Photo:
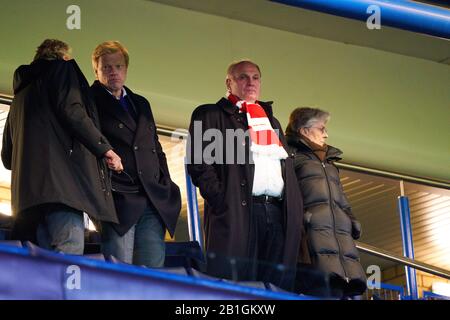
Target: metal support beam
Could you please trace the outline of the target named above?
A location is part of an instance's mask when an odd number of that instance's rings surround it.
[[[443,8],[406,0],[326,0],[273,0],[271,1],[334,15],[363,21],[367,21],[372,14],[372,6],[379,8],[381,24],[381,27],[387,26],[430,35],[443,38],[450,39],[450,10]]]
[[[398,199],[399,210],[401,226],[403,245],[403,255],[411,259],[414,259],[414,253],[412,231],[410,215],[409,202],[408,198],[405,196],[399,196]],[[417,300],[418,298],[417,282],[415,269],[414,269],[406,265],[405,269],[407,284],[408,293],[412,299]]]
[[[187,215],[189,231],[190,241],[198,241],[199,245],[202,250],[204,249],[202,232],[201,227],[200,216],[198,208],[197,193],[195,185],[192,182],[191,178],[187,172],[186,164],[185,166],[185,170],[187,197]]]

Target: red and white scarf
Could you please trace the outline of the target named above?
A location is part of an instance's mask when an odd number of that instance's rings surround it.
[[[250,135],[252,142],[251,151],[275,159],[286,159],[288,155],[281,143],[269,120],[265,111],[258,103],[249,103],[243,100],[241,100],[233,94],[228,94],[227,99],[239,108],[241,112],[245,112],[247,117]]]

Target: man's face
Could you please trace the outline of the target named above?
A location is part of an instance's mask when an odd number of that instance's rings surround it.
[[[98,62],[97,69],[95,72],[98,80],[109,90],[113,92],[121,91],[124,85],[126,79],[127,73],[127,67],[125,63],[125,58],[121,52],[117,52],[110,54],[106,54],[100,57]]]
[[[226,80],[226,84],[228,89],[234,95],[248,102],[253,103],[259,99],[260,91],[261,78],[260,73],[257,68],[252,64],[248,63],[244,63],[239,65],[235,68],[234,73]]]

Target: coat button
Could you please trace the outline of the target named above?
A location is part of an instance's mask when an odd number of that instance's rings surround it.
[[[238,120],[236,121],[241,122],[242,121],[240,117],[236,119]]]
[[[154,148],[152,148],[152,153],[156,153],[156,149]]]
[[[134,150],[138,151],[137,150],[139,149],[138,146],[134,146]]]
[[[246,180],[242,180],[240,185],[243,187],[246,185]]]
[[[143,173],[140,169],[138,172],[139,175],[142,175]]]
[[[123,128],[124,126],[121,122],[118,126],[119,128]]]
[[[153,130],[153,125],[149,125],[149,129],[152,130]]]
[[[158,179],[159,176],[156,172],[154,175],[155,179]]]
[[[246,206],[247,204],[247,203],[244,199],[241,203],[242,206]]]

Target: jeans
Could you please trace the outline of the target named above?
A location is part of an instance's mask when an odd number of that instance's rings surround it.
[[[145,266],[153,268],[163,267],[165,258],[165,241],[164,243],[165,229],[164,224],[156,210],[153,206],[148,206],[136,224],[125,234],[121,236],[116,232],[110,223],[102,223],[102,253],[107,257],[111,255],[126,263]]]
[[[84,223],[83,212],[61,204],[51,204],[43,206],[43,210],[45,210],[43,221],[38,225],[36,233],[38,245],[44,249],[51,250],[68,254],[78,255],[82,255],[84,251]]]

